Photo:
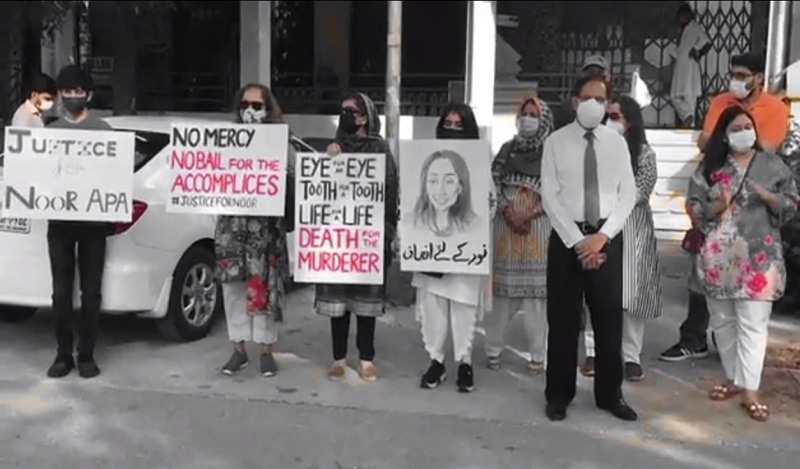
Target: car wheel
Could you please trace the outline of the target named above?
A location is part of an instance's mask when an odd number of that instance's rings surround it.
[[[16,306],[0,305],[0,322],[7,323],[16,323],[26,321],[33,317],[37,310],[36,308]]]
[[[158,326],[162,334],[170,340],[181,341],[192,341],[200,339],[206,336],[213,325],[215,318],[222,312],[222,301],[221,290],[215,279],[215,255],[208,250],[198,246],[187,251],[179,262],[174,272],[167,315],[158,321]]]

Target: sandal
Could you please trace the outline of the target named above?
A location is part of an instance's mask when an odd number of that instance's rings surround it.
[[[765,422],[769,419],[770,413],[768,406],[764,404],[756,402],[749,403],[742,402],[741,405],[747,412],[750,418],[757,421],[761,422]]]
[[[532,361],[530,361],[528,365],[528,370],[530,375],[533,376],[537,376],[539,375],[543,372],[544,368],[544,363],[540,362]]]
[[[730,384],[718,384],[711,389],[708,394],[710,399],[714,401],[723,401],[728,400],[743,392],[741,389],[734,386]]]

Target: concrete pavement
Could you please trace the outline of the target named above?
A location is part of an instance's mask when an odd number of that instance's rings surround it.
[[[659,363],[655,356],[677,339],[677,327],[686,312],[685,259],[672,245],[663,245],[665,317],[649,325],[645,339],[644,363],[649,373],[645,382],[625,385],[626,398],[641,412],[641,421],[629,425],[593,408],[590,379],[579,378],[579,393],[566,422],[554,425],[543,416],[543,378],[528,377],[524,359],[513,352],[526,349],[522,327],[512,327],[504,370],[493,372],[483,367],[482,337],[476,341],[476,392],[469,395],[456,394],[452,380],[433,392],[418,389],[418,377],[428,364],[412,308],[395,308],[380,320],[377,336],[379,382],[363,384],[352,369],[345,383],[333,383],[324,378],[330,359],[330,341],[327,321],[311,313],[312,294],[307,288],[292,294],[278,354],[281,373],[270,380],[258,376],[254,365],[231,379],[218,373],[231,352],[221,323],[207,339],[187,345],[162,341],[150,323],[132,318],[104,318],[97,356],[104,374],[88,382],[73,375],[63,380],[46,379],[43,374],[53,358],[52,316],[44,311],[26,325],[0,325],[0,450],[0,468],[144,467],[205,468],[483,468],[773,468],[794,467],[800,452],[800,415],[797,404],[769,396],[774,416],[768,424],[750,421],[736,403],[711,403],[704,394],[710,378],[719,375],[720,365],[714,358],[674,364]],[[775,336],[782,341],[800,342],[800,333],[795,323],[776,323]]]

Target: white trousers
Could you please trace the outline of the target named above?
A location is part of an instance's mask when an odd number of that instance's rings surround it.
[[[429,292],[425,289],[419,288],[417,292],[416,306],[417,310],[417,317],[421,324],[422,337],[427,351],[431,359],[443,363],[445,358],[445,347],[449,329],[452,334],[453,354],[456,362],[471,364],[476,322],[478,313],[478,306],[452,301]]]
[[[720,300],[707,298],[711,327],[714,332],[718,349],[726,376],[736,386],[747,390],[756,391],[760,386],[767,345],[769,320],[772,309],[772,302],[741,300]]]
[[[641,352],[642,350],[646,319],[633,316],[623,311],[623,322],[622,351],[624,363],[633,362],[631,363],[641,364]],[[584,343],[585,353],[587,357],[595,357],[594,334],[590,317],[587,310],[586,315],[586,327],[582,336]]]
[[[684,120],[690,117],[694,117],[696,106],[696,97],[678,96],[672,96],[671,99],[671,103],[675,109],[680,119]]]
[[[278,342],[278,324],[268,315],[248,315],[246,311],[246,300],[247,290],[244,282],[222,283],[228,337],[233,342],[252,342],[263,345],[271,345]]]
[[[485,339],[485,347],[486,355],[490,357],[499,357],[503,351],[506,343],[505,339],[508,323],[519,311],[523,312],[523,317],[531,360],[540,363],[545,363],[548,328],[546,314],[546,299],[538,299],[506,298],[494,296],[492,312],[487,313],[484,317]]]

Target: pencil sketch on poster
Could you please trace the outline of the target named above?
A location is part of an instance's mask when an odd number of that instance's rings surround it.
[[[401,142],[400,179],[403,183],[401,194],[400,246],[401,266],[402,271],[413,271],[488,275],[490,271],[489,253],[490,245],[490,196],[491,192],[490,163],[490,148],[487,142],[469,140],[416,140]]]

